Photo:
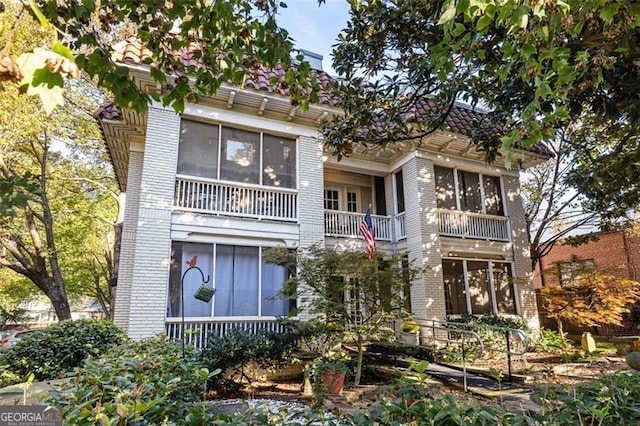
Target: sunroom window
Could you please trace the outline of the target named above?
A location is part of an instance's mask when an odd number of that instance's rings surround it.
[[[446,310],[447,315],[498,313],[503,314],[517,314],[515,285],[513,281],[511,263],[470,259],[442,259]]]
[[[504,216],[504,211],[501,188],[500,177],[481,174],[450,168],[434,166],[436,190],[437,208],[457,210],[500,216]]]
[[[224,126],[204,123],[182,118],[179,144],[177,174],[206,178],[294,189],[296,188],[296,141],[288,138]]]
[[[216,290],[212,300],[207,303],[195,298],[195,294],[202,283],[202,276],[195,270],[189,271],[184,277],[184,301],[186,317],[265,317],[284,316],[289,312],[290,302],[276,297],[288,277],[286,268],[265,262],[262,257],[263,247],[172,242],[172,257],[167,308],[167,317],[181,317],[180,293],[182,276],[191,264],[201,268],[206,278],[210,277],[209,287],[213,286]]]

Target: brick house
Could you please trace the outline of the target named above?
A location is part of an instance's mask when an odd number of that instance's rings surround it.
[[[541,258],[539,267],[534,276],[534,286],[538,289],[546,286],[570,284],[579,278],[581,272],[587,269],[593,269],[622,278],[628,278],[634,280],[640,280],[640,236],[627,226],[621,226],[613,231],[592,233],[593,239],[578,246],[565,245],[561,242],[553,247],[548,254]],[[637,306],[622,327],[601,326],[597,328],[596,333],[605,335],[612,334],[627,334],[637,329],[637,320],[640,316],[640,306]],[[544,311],[540,309],[540,322],[545,328],[556,329],[556,322],[546,317]],[[565,324],[565,331],[572,333],[583,332],[583,328],[569,324]]]
[[[443,128],[418,144],[405,143],[389,148],[361,147],[340,162],[325,153],[317,129],[318,122],[341,111],[321,92],[320,102],[303,111],[291,105],[285,91],[270,84],[270,77],[282,77],[281,69],[253,73],[242,88],[223,84],[215,96],[187,105],[182,115],[155,103],[143,115],[108,104],[96,111],[122,192],[127,194],[122,226],[114,321],[136,339],[160,333],[179,338],[181,331],[180,281],[189,261],[198,255],[197,265],[211,278],[217,292],[209,304],[192,297],[203,279],[196,273],[184,277],[186,327],[199,330],[199,340],[232,327],[277,329],[276,316],[288,313],[288,304],[271,299],[284,280],[285,270],[262,262],[262,249],[277,246],[300,249],[319,243],[329,247],[365,248],[358,230],[367,208],[371,207],[378,249],[383,252],[404,251],[427,271],[411,284],[411,311],[416,318],[445,319],[447,315],[493,313],[523,316],[535,327],[538,319],[519,184],[519,170],[546,158],[544,150],[516,151],[513,157],[518,170],[507,170],[502,163],[486,165],[468,140],[471,123],[483,114],[457,105]],[[144,61],[145,51],[131,41],[120,49],[116,57],[130,72],[143,90],[156,90]],[[320,82],[330,77],[319,71]]]

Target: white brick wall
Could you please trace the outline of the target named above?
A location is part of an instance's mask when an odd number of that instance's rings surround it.
[[[304,249],[318,243],[322,244],[324,240],[324,172],[322,143],[318,139],[307,137],[298,137],[299,161],[299,177],[298,182],[299,196],[298,201],[300,231],[299,248]],[[298,301],[301,310],[300,319],[306,319],[310,317],[304,313],[304,305],[302,301]]]
[[[413,282],[411,297],[413,315],[417,318],[426,319],[445,319],[445,304],[441,263],[440,245],[437,220],[433,163],[418,155],[403,166],[406,213],[407,245],[411,259],[417,259],[416,266],[424,268],[423,273]]]
[[[128,175],[127,184],[127,196],[125,201],[123,227],[120,254],[118,276],[114,308],[114,322],[124,330],[128,332],[129,322],[129,310],[131,298],[131,286],[133,274],[135,256],[136,232],[138,221],[138,213],[143,163],[143,153],[139,151],[130,150],[129,155]]]
[[[531,264],[524,210],[521,195],[518,177],[510,176],[504,176],[503,181],[504,182],[507,205],[507,209],[511,222],[513,242],[514,272],[515,279],[519,288],[521,312],[522,316],[526,319],[532,328],[539,328],[539,322],[537,304],[533,285]]]
[[[140,196],[134,258],[135,264],[133,269],[129,313],[128,335],[133,338],[143,338],[164,332],[167,284],[169,278],[171,214],[174,193],[180,123],[179,117],[172,111],[150,106],[148,116],[148,124],[144,155],[145,159],[140,187]]]

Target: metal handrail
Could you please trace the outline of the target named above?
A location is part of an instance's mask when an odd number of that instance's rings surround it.
[[[495,326],[480,324],[465,323],[448,321],[432,320],[417,318],[413,318],[418,326],[432,329],[436,328],[456,333],[467,332],[471,328],[500,331],[504,333],[506,346],[504,350],[497,348],[492,349],[506,354],[508,363],[508,373],[509,381],[512,381],[512,370],[511,355],[522,355],[527,352],[529,345],[529,338],[523,330],[514,328]],[[512,349],[512,339],[522,342],[519,350]],[[480,346],[484,350],[485,345],[481,337],[478,333],[472,332],[475,333],[480,342]],[[435,330],[433,334],[435,338]],[[465,360],[463,357],[463,365]]]

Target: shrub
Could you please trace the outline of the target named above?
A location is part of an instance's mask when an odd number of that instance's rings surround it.
[[[147,340],[132,342],[111,349],[100,358],[90,358],[81,368],[77,369],[70,382],[63,386],[59,395],[54,395],[49,403],[62,405],[65,424],[163,424],[176,422],[192,416],[198,405],[193,404],[201,400],[206,392],[206,382],[211,375],[219,373],[219,370],[211,373],[200,365],[197,352],[190,347],[182,358],[182,346],[177,342],[156,337]]]
[[[526,335],[530,335],[530,329],[526,321],[521,318],[489,314],[483,315],[463,315],[459,317],[448,319],[449,322],[460,323],[462,328],[478,333],[483,342],[485,350],[491,354],[493,352],[506,352],[506,336],[504,331],[481,327],[483,326],[509,328],[522,330]],[[526,343],[513,339],[513,335],[511,335],[510,347],[512,351],[514,350],[525,349],[522,345]]]
[[[4,360],[8,370],[23,378],[33,373],[37,380],[43,380],[60,378],[82,364],[85,359],[92,355],[99,355],[108,349],[125,341],[127,337],[116,325],[107,320],[82,319],[74,321],[68,320],[50,326],[38,332],[30,334],[19,341],[5,353]]]
[[[251,383],[251,379],[245,368],[252,362],[263,368],[276,368],[287,364],[291,359],[291,354],[297,346],[299,335],[295,333],[280,333],[262,330],[254,334],[238,329],[233,329],[221,337],[210,335],[206,346],[201,355],[203,365],[211,370],[220,369],[237,380],[245,379]],[[214,383],[219,386],[225,384],[221,382],[222,376],[215,378]]]
[[[539,334],[538,338],[532,340],[531,349],[537,352],[563,352],[571,347],[570,343],[556,331],[540,328]]]

